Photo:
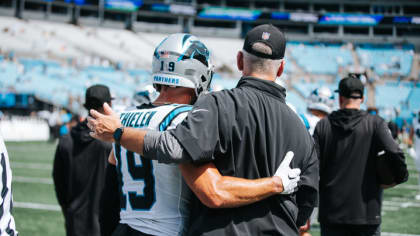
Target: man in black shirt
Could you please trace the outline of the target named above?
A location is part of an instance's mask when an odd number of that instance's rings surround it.
[[[105,187],[110,187],[110,183],[104,186],[105,180],[106,172],[112,173],[114,166],[108,164],[108,157],[111,150],[111,145],[101,141],[93,139],[89,134],[89,130],[86,120],[79,123],[71,129],[70,133],[60,137],[59,143],[56,150],[54,162],[53,177],[57,199],[62,209],[65,218],[66,232],[68,236],[88,235],[95,236],[105,236],[110,234],[118,224],[119,216],[119,201],[112,201],[115,195],[118,200],[118,193],[115,191],[108,191],[106,196],[100,197]],[[94,85],[87,89],[85,107],[87,109],[101,109],[104,102],[111,103],[111,96],[108,87],[101,85]],[[100,216],[100,207],[101,201],[107,208],[101,210],[102,214]],[[116,173],[113,179],[116,180]],[[103,231],[101,231],[101,222]]]
[[[369,114],[365,111],[360,110],[360,106],[363,102],[364,87],[359,79],[351,78],[344,78],[339,85],[339,100],[341,109],[332,113],[318,123],[315,129],[314,136],[318,151],[318,156],[320,160],[320,187],[319,219],[321,226],[321,236],[372,235],[380,235],[382,193],[381,182],[377,176],[376,163],[378,156],[384,155],[393,167],[392,174],[396,185],[407,180],[408,174],[404,155],[392,137],[386,122],[378,116]]]
[[[198,202],[192,209],[192,220],[189,235],[298,235],[298,227],[305,223],[317,201],[318,162],[312,139],[296,114],[285,103],[285,89],[274,82],[276,78],[282,74],[284,66],[285,39],[283,34],[272,25],[261,25],[251,30],[246,37],[243,50],[237,55],[237,64],[243,75],[236,88],[208,94],[200,96],[186,119],[171,132],[155,132],[136,129],[124,129],[123,135],[113,132],[122,125],[114,116],[103,116],[93,111],[90,113],[97,119],[90,119],[89,123],[94,137],[111,142],[116,141],[128,149],[141,154],[146,158],[152,158],[164,162],[213,162],[222,175],[253,179],[273,176],[277,168],[288,151],[293,151],[295,155],[290,167],[301,169],[301,179],[298,192],[285,195],[274,195],[256,203],[233,209],[218,209],[210,208]]]

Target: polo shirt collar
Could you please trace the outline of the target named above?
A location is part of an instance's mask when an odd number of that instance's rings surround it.
[[[278,98],[283,102],[285,102],[286,93],[286,89],[283,87],[274,82],[256,78],[257,77],[242,77],[239,81],[237,85],[237,88],[244,87],[252,87],[256,89],[270,94]]]

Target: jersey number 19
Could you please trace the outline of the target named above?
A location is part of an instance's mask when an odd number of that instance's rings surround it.
[[[139,211],[150,210],[154,203],[156,198],[155,193],[155,180],[153,174],[153,165],[152,160],[146,159],[140,156],[141,161],[140,165],[136,164],[135,159],[135,154],[127,149],[126,154],[127,168],[130,175],[134,181],[144,182],[143,195],[140,195],[133,191],[128,191],[128,197],[124,192],[123,188],[124,186],[122,174],[121,170],[122,164],[118,164],[120,168],[117,169],[118,175],[119,186],[121,186],[120,193],[120,203],[121,209],[125,210],[127,202],[127,196],[132,209]],[[121,154],[121,146],[116,144],[115,149],[115,154],[118,163],[122,163]]]

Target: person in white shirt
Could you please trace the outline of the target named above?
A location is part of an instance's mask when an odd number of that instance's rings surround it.
[[[16,231],[14,218],[11,213],[13,205],[12,189],[11,185],[12,181],[12,172],[10,166],[9,158],[7,150],[1,134],[0,132],[0,171],[1,179],[0,212],[0,236],[11,236],[18,235],[18,232]]]

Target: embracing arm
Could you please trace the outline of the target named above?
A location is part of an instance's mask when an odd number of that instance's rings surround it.
[[[143,151],[144,141],[145,136],[148,131],[143,129],[139,129],[126,127],[122,136],[120,142],[121,146],[122,146],[128,150],[135,152],[141,155],[143,155]]]
[[[262,178],[252,180],[222,175],[212,162],[197,166],[189,163],[180,165],[180,169],[185,181],[191,189],[204,205],[211,208],[232,208],[254,203],[276,194],[289,194],[294,192],[300,179],[300,169],[290,169],[290,163],[293,158],[293,152],[288,152],[275,173],[273,177]]]
[[[227,176],[222,176],[213,163],[210,163],[198,166],[188,163],[186,164],[181,164],[180,169],[185,181],[191,189],[204,205],[211,208],[230,208],[237,207],[253,203],[282,192],[283,188],[281,178],[277,176],[252,180],[238,178]]]

